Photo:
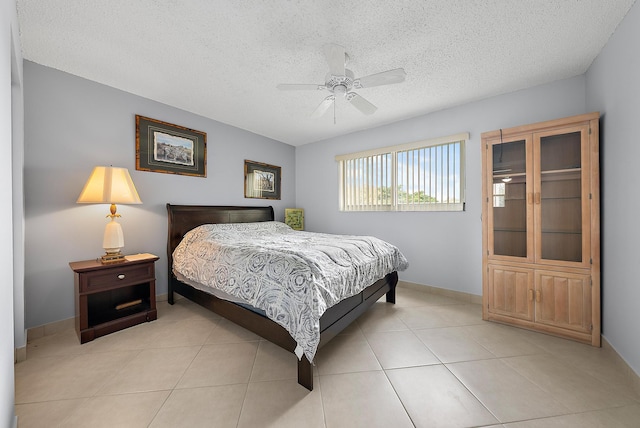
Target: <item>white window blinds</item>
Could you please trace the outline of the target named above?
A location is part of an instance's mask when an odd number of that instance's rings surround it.
[[[468,132],[451,136],[344,155],[337,156],[340,174],[340,211],[460,211],[464,209],[464,144],[469,137]]]

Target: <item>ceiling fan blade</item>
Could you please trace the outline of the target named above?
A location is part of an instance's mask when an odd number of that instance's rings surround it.
[[[345,47],[335,44],[328,44],[324,46],[324,53],[327,61],[329,65],[330,73],[333,75],[343,76],[345,73]]]
[[[335,100],[335,95],[331,95],[327,97],[322,101],[311,115],[311,117],[315,118],[319,118],[323,116],[325,112],[329,109],[334,102]]]
[[[326,88],[324,85],[310,84],[278,84],[276,89],[285,90],[322,90]]]
[[[358,89],[362,88],[366,88],[390,84],[400,83],[405,80],[406,72],[401,68],[390,70],[387,71],[362,77],[354,80],[353,87]]]
[[[364,114],[369,115],[373,114],[377,109],[377,107],[371,103],[361,96],[354,92],[348,92],[345,97],[348,101],[356,108]]]

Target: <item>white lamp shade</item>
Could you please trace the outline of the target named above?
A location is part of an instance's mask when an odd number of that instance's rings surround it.
[[[121,204],[141,204],[142,202],[139,196],[128,171],[126,168],[97,166],[93,170],[82,191],[76,203],[98,203]]]

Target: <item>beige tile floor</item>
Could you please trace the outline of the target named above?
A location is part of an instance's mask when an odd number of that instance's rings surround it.
[[[317,353],[313,393],[297,385],[295,356],[182,298],[174,306],[158,302],[159,320],[137,326],[80,345],[73,329],[31,340],[27,349],[27,360],[16,365],[16,409],[20,428],[35,427],[349,427],[608,427],[640,427],[640,398],[634,392],[632,380],[610,349],[594,348],[558,338],[482,321],[480,306],[405,287],[399,288],[396,306],[379,301],[354,324]]]

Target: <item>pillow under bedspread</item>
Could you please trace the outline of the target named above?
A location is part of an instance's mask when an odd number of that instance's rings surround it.
[[[285,328],[298,344],[296,354],[300,359],[303,353],[312,362],[320,339],[320,318],[327,309],[342,300],[356,294],[393,271],[406,270],[408,261],[396,247],[375,237],[364,236],[336,235],[297,231],[280,222],[260,222],[254,223],[210,224],[200,226],[188,232],[173,253],[173,270],[192,281],[221,290],[263,310],[269,318]]]

